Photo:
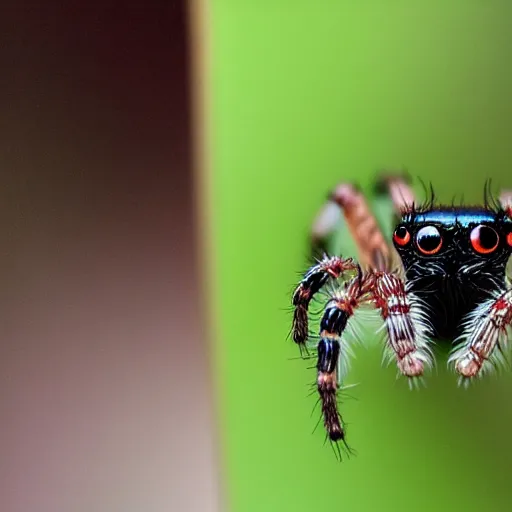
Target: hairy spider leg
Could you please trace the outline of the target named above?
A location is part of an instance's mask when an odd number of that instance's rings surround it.
[[[336,256],[331,257],[325,257],[315,265],[308,270],[294,292],[292,302],[294,309],[292,328],[292,339],[303,349],[309,336],[309,330],[308,311],[309,305],[314,296],[330,279],[337,279],[350,272],[354,272],[358,270],[358,265],[350,258],[346,259]]]
[[[333,199],[343,212],[343,216],[352,237],[356,244],[358,251],[359,262],[364,270],[370,269],[383,271],[388,269],[391,255],[390,246],[386,241],[376,219],[371,210],[362,192],[352,185],[348,184],[340,184],[335,189],[332,195]]]
[[[461,382],[468,383],[470,379],[493,369],[504,362],[502,350],[507,341],[507,330],[512,322],[512,288],[500,293],[496,298],[486,301],[469,314],[464,324],[463,332],[459,338],[460,342],[455,348],[449,359],[449,363],[454,364],[455,370],[461,377]]]
[[[499,197],[499,201],[501,204],[506,213],[509,217],[512,217],[512,190],[502,190]]]
[[[399,258],[393,246],[386,241],[381,228],[383,223],[392,222],[392,215],[387,206],[390,198],[395,216],[399,217],[412,208],[415,201],[415,196],[404,173],[392,172],[383,172],[377,180],[375,189],[378,197],[386,196],[383,215],[389,217],[378,222],[363,194],[353,185],[346,183],[339,184],[330,195],[328,200],[322,208],[313,223],[311,231],[311,239],[313,254],[317,256],[322,253],[335,254],[347,254],[346,248],[349,244],[347,238],[348,234],[355,243],[355,247],[361,266],[366,269],[371,268],[375,270],[389,270],[389,267],[399,263]],[[348,233],[343,232],[342,244],[332,235],[348,227]],[[391,224],[386,231],[392,231]]]
[[[399,371],[406,377],[418,377],[423,374],[425,365],[431,366],[433,358],[428,345],[428,320],[421,308],[406,291],[404,280],[394,273],[384,272],[371,273],[372,284],[371,289],[373,303],[379,311],[384,322],[387,333],[388,346],[391,354],[395,357]]]
[[[408,177],[403,173],[382,173],[379,177],[376,184],[376,192],[379,194],[387,193],[391,199],[395,213],[399,218],[405,213],[410,212],[413,208],[416,201],[415,195],[410,185]]]
[[[345,351],[347,347],[343,340],[343,334],[349,321],[355,310],[363,301],[369,290],[368,286],[363,279],[361,273],[346,284],[344,288],[335,291],[332,297],[327,304],[320,325],[320,337],[317,347],[317,387],[321,402],[324,425],[329,437],[333,441],[344,440],[344,432],[337,404],[337,396],[338,382],[342,380],[342,376],[337,373],[344,373],[343,365],[339,363],[348,357]]]

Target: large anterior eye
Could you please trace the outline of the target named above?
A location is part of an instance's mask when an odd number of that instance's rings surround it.
[[[481,254],[487,254],[491,253],[497,249],[499,242],[499,238],[498,234],[492,227],[484,225],[479,225],[472,230],[470,236],[471,244],[475,251]]]
[[[426,226],[419,230],[416,236],[416,242],[417,246],[421,253],[428,255],[432,255],[438,253],[442,246],[442,239],[441,234],[438,229],[434,226]]]
[[[409,232],[406,227],[402,226],[398,226],[393,234],[393,238],[396,244],[400,246],[404,246],[408,244],[410,240],[411,237]]]

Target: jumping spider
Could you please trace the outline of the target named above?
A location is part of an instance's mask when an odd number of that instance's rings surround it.
[[[507,330],[512,322],[512,287],[505,268],[512,251],[512,192],[503,192],[497,201],[492,197],[486,184],[483,206],[437,205],[431,187],[429,200],[418,205],[407,179],[400,175],[388,174],[379,179],[377,191],[389,194],[396,221],[391,244],[387,242],[363,195],[354,185],[342,184],[336,188],[314,224],[312,231],[313,247],[324,249],[323,254],[305,274],[293,294],[293,308],[292,337],[303,354],[311,344],[308,323],[308,308],[313,297],[322,289],[327,291],[319,332],[313,344],[316,349],[317,389],[327,436],[333,442],[343,441],[346,447],[344,425],[338,410],[337,396],[346,373],[349,348],[346,335],[353,316],[361,306],[369,306],[378,311],[383,322],[386,354],[396,362],[399,371],[413,385],[433,363],[433,340],[451,340],[452,346],[449,362],[459,376],[459,383],[465,384],[504,362],[503,348],[507,340]],[[356,244],[359,262],[336,255],[325,255],[325,244],[339,219],[343,220]]]

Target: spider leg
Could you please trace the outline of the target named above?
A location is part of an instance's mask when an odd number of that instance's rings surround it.
[[[315,294],[331,279],[336,279],[351,271],[357,271],[358,265],[351,259],[345,259],[336,256],[332,257],[325,257],[317,264],[311,267],[306,273],[294,292],[292,299],[294,310],[292,325],[292,339],[303,348],[308,338],[309,333],[308,308],[311,301]]]
[[[320,257],[324,254],[336,254],[345,253],[333,239],[338,229],[344,227],[342,223],[342,212],[337,204],[329,197],[325,204],[321,208],[313,222],[310,235],[312,255],[314,259]]]
[[[408,377],[418,377],[423,374],[425,365],[431,366],[432,362],[432,356],[428,343],[429,324],[426,316],[419,304],[414,297],[407,293],[404,281],[396,273],[384,272],[377,272],[372,274],[374,282],[371,291],[371,302],[379,310],[387,332],[388,346],[396,360],[398,368],[402,374]]]
[[[499,202],[500,202],[503,208],[509,217],[512,217],[512,190],[511,190],[506,189],[501,191],[499,198]]]
[[[318,353],[317,372],[317,387],[322,406],[322,414],[324,425],[330,439],[334,441],[340,440],[344,438],[344,433],[339,413],[337,409],[337,403],[336,396],[338,384],[336,369],[340,351],[340,343],[338,334],[326,332],[320,340],[317,347]]]
[[[320,339],[317,346],[317,388],[322,406],[322,415],[325,428],[331,441],[344,440],[345,435],[337,405],[337,397],[338,383],[342,381],[347,368],[343,363],[348,355],[342,351],[345,345],[342,337],[348,322],[354,311],[362,302],[367,289],[364,276],[360,274],[347,283],[345,287],[335,292],[327,304],[320,325]]]
[[[409,178],[405,173],[393,172],[383,172],[379,177],[376,184],[376,192],[382,194],[386,193],[390,196],[395,213],[400,218],[404,213],[409,212],[413,209],[416,199],[415,195],[409,183]]]
[[[486,301],[469,314],[465,320],[462,334],[460,338],[460,343],[456,346],[449,359],[449,363],[453,364],[457,373],[466,381],[493,368],[498,363],[502,362],[501,346],[507,342],[507,328],[512,324],[512,288],[499,293],[497,297]]]
[[[333,191],[332,198],[341,209],[352,238],[356,244],[360,263],[364,269],[385,270],[389,267],[391,256],[390,246],[386,241],[375,217],[371,211],[369,205],[362,192],[352,185],[348,184],[341,184]]]
[[[409,377],[416,377],[422,375],[425,365],[432,365],[433,356],[428,345],[428,333],[432,330],[426,312],[416,297],[407,292],[403,266],[396,250],[391,245],[392,263],[396,267],[383,271],[374,273],[375,283],[373,289],[372,303],[379,311],[384,322],[388,341],[389,354],[395,357],[399,369],[402,374]],[[391,201],[396,221],[408,212],[412,211],[417,200],[410,184],[409,176],[404,172],[383,172],[379,177],[376,184],[376,193],[382,196],[388,195]]]
[[[349,233],[356,245],[359,260],[363,268],[370,268],[376,270],[387,270],[397,258],[393,247],[386,242],[380,226],[362,192],[354,185],[347,183],[342,183],[336,187],[313,223],[311,234],[311,238],[314,254],[328,251],[329,238],[338,226],[342,225],[348,228]],[[377,181],[376,191],[379,196],[386,194],[391,198],[395,216],[400,216],[411,209],[415,201],[415,197],[406,177],[403,173],[391,172],[381,173]],[[336,250],[332,253],[341,252]]]

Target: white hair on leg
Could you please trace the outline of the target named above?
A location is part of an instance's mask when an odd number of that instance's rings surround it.
[[[493,372],[507,363],[503,351],[507,344],[509,327],[512,320],[512,289],[504,292],[496,292],[494,296],[482,303],[467,315],[462,325],[462,334],[456,339],[456,345],[449,358],[448,364],[454,366],[456,372],[460,375],[459,384],[468,385],[470,379]]]

